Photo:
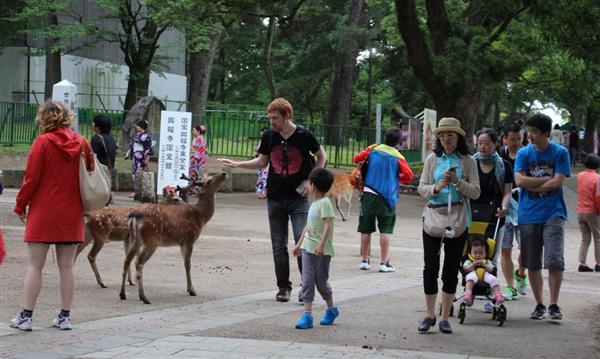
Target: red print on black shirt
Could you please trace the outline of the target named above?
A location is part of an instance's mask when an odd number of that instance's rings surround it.
[[[290,146],[284,141],[279,145],[275,145],[271,153],[271,164],[275,173],[276,173],[283,177],[291,176],[299,172],[301,167],[303,158],[301,153],[295,146]]]

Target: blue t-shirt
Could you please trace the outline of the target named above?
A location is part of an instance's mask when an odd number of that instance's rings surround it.
[[[564,147],[553,143],[549,143],[549,147],[544,152],[539,152],[533,144],[527,146],[520,149],[517,154],[514,171],[520,173],[524,174],[529,177],[542,177],[546,176],[553,177],[556,173],[561,173],[570,178],[570,165],[568,152]],[[567,210],[564,200],[562,187],[555,190],[547,192],[531,192],[521,187],[518,205],[518,224],[541,224],[553,217],[561,217],[567,220]]]

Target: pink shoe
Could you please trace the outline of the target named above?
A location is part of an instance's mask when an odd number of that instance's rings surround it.
[[[464,302],[467,307],[471,307],[473,304],[473,295],[471,291],[466,291],[463,296]]]
[[[505,299],[502,295],[503,294],[496,294],[495,297],[495,302],[496,304],[500,304],[504,303]]]

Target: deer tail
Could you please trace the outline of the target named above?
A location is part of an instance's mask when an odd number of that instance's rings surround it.
[[[134,243],[138,242],[140,239],[140,233],[141,217],[140,215],[135,213],[131,213],[128,218],[128,224],[130,236],[129,238],[130,244],[130,246]]]

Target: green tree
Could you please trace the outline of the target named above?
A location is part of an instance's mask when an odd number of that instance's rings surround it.
[[[513,55],[498,45],[499,41],[508,36],[507,29],[529,7],[525,1],[491,1],[481,2],[425,0],[417,2],[413,0],[395,0],[397,24],[406,49],[408,61],[415,73],[416,77],[432,100],[439,116],[454,116],[461,120],[470,142],[486,85],[504,82],[515,65],[504,61]]]

